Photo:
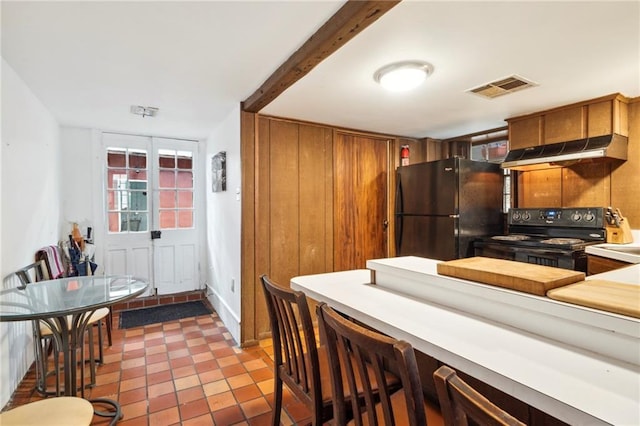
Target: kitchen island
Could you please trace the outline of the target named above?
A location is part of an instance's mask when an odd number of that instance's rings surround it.
[[[419,351],[469,375],[539,410],[570,424],[601,424],[640,425],[640,323],[638,319],[576,306],[542,297],[438,275],[436,268],[438,261],[412,257],[370,260],[366,269],[298,277],[291,279],[291,286],[384,333],[409,342]],[[640,264],[617,271],[616,280],[640,285]]]

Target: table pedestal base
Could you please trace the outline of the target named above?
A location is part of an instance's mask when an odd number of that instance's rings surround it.
[[[95,415],[102,417],[111,417],[113,418],[109,424],[111,426],[115,425],[123,416],[123,414],[119,403],[113,400],[105,398],[97,398],[88,400],[94,405],[104,405],[113,407],[113,411],[100,411],[94,408]]]

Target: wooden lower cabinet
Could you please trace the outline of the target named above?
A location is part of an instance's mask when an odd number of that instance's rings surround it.
[[[594,255],[588,254],[587,257],[587,275],[592,275],[601,273],[625,267],[630,265],[630,263],[626,262]]]
[[[562,426],[567,424],[487,384],[461,371],[457,370],[458,375],[470,385],[496,405],[521,421],[531,426]],[[435,403],[438,403],[437,395],[433,378],[433,374],[443,363],[430,356],[415,350],[416,357],[418,364],[424,394],[426,398]]]

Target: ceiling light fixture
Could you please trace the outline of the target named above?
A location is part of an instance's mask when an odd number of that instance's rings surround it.
[[[132,105],[129,111],[133,114],[140,115],[144,117],[148,116],[153,117],[156,115],[159,109],[155,107],[148,107]]]
[[[427,76],[433,72],[433,66],[429,63],[418,61],[403,61],[387,65],[381,68],[374,73],[374,80],[387,90],[397,92],[401,92],[410,90],[416,88],[426,80]]]

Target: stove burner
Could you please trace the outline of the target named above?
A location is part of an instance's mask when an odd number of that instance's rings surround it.
[[[528,240],[530,237],[526,235],[522,235],[515,234],[511,235],[501,235],[490,237],[495,240],[513,241],[517,241]]]
[[[580,244],[584,242],[583,240],[574,238],[554,238],[550,239],[542,240],[541,243],[553,245],[571,245]]]

